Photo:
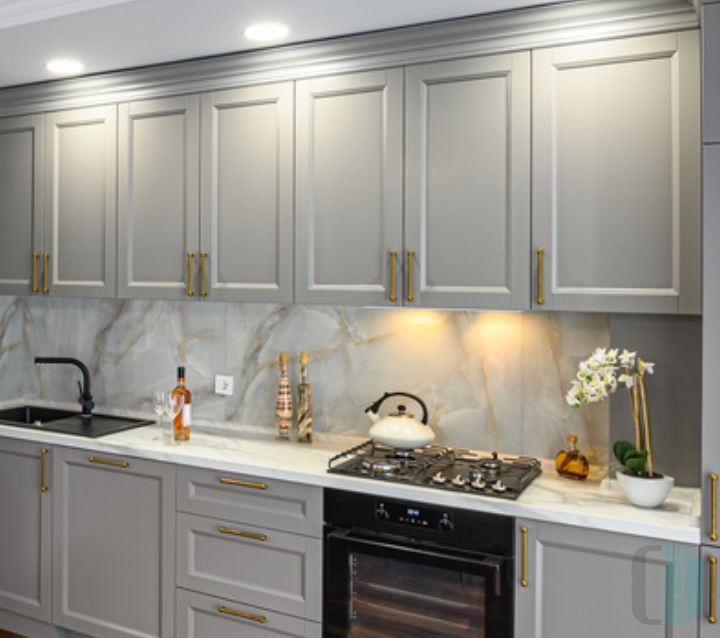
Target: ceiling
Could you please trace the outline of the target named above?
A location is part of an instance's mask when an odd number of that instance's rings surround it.
[[[297,42],[544,4],[551,0],[0,0],[0,86],[9,86],[55,79],[44,67],[49,59],[63,57],[77,58],[85,64],[85,73],[94,73],[257,48],[257,44],[246,40],[241,31],[251,23],[277,21],[287,24],[291,31],[283,43]]]

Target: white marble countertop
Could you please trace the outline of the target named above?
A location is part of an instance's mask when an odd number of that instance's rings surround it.
[[[158,425],[142,427],[97,439],[90,439],[25,428],[0,425],[0,436],[61,446],[129,456],[246,475],[287,480],[318,486],[373,493],[381,496],[495,513],[536,520],[644,536],[669,541],[697,544],[701,542],[700,519],[700,490],[695,488],[675,488],[663,506],[653,510],[639,509],[628,503],[613,481],[572,481],[558,477],[551,466],[530,485],[516,501],[409,486],[327,473],[328,459],[363,440],[353,437],[341,437],[319,434],[312,445],[274,440],[265,428],[227,424],[209,424],[195,427],[190,442],[179,444],[163,443]],[[0,408],[12,404],[4,401]],[[104,409],[104,413],[119,413]]]

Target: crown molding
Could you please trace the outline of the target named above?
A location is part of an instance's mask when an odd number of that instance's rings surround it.
[[[0,91],[0,115],[32,113],[97,104],[150,98],[331,74],[530,49],[571,43],[698,28],[699,18],[692,4],[686,0],[576,0],[567,3],[524,9],[333,39],[182,62],[159,65],[86,77],[8,88]]]

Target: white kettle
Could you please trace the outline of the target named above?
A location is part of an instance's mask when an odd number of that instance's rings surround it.
[[[379,399],[365,410],[374,423],[369,432],[373,440],[381,444],[400,449],[407,450],[421,448],[432,442],[435,438],[435,434],[428,425],[428,410],[426,404],[417,396],[402,392],[386,393]],[[413,415],[407,412],[406,406],[399,405],[396,412],[381,418],[378,413],[381,405],[386,399],[395,396],[403,396],[414,400],[422,409],[423,414],[421,422],[417,420]]]

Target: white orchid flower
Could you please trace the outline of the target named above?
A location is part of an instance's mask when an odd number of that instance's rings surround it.
[[[623,351],[619,358],[620,363],[625,367],[631,368],[634,367],[636,358],[637,352],[631,352],[624,348]]]
[[[655,363],[639,360],[638,364],[639,372],[642,374],[646,373],[649,374],[654,374],[654,369]]]
[[[622,374],[618,377],[618,381],[622,384],[624,384],[627,389],[632,388],[634,384],[634,379],[633,375],[626,374]]]

